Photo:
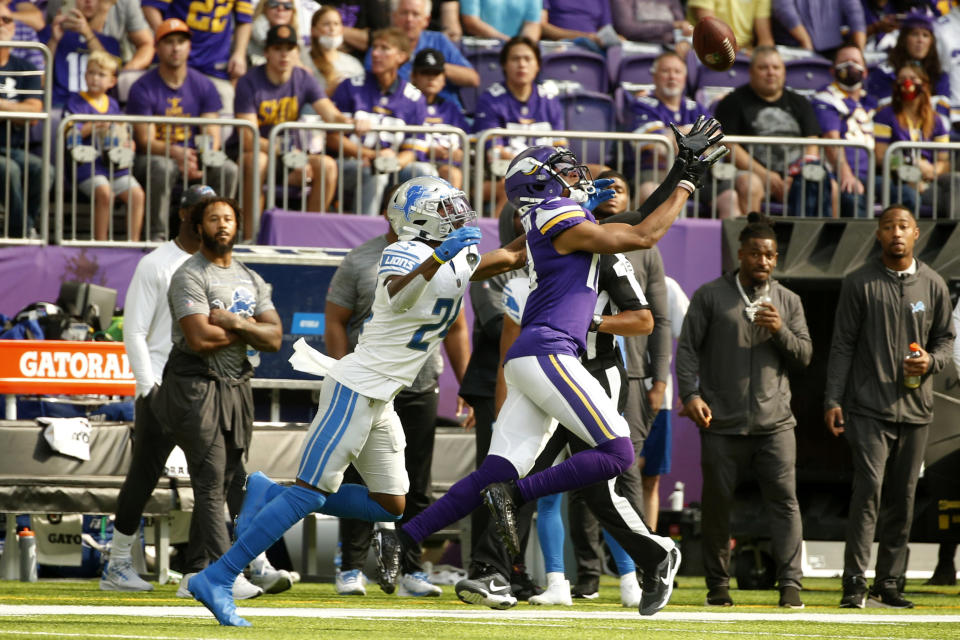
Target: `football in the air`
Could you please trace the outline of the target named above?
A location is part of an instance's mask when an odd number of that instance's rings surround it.
[[[704,17],[696,24],[693,34],[693,47],[698,57],[705,66],[717,71],[723,71],[729,69],[734,63],[737,51],[737,45],[736,38],[731,28],[723,21],[714,17]]]

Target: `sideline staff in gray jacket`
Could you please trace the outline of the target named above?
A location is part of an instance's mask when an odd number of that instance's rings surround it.
[[[915,219],[903,205],[895,204],[884,210],[878,219],[877,237],[882,255],[845,277],[837,307],[825,389],[825,422],[834,435],[846,434],[853,458],[854,476],[847,530],[841,608],[863,608],[867,592],[865,576],[880,509],[884,515],[876,564],[876,577],[870,593],[871,605],[910,609],[914,605],[900,594],[896,582],[906,569],[906,549],[912,520],[914,496],[933,410],[932,374],[939,372],[949,361],[954,340],[949,293],[943,278],[913,257],[913,249],[919,234]],[[923,376],[919,387],[911,390],[903,384],[905,375]],[[904,359],[914,341],[922,347],[919,359]]]
[[[800,608],[802,524],[796,497],[795,463],[796,443],[793,431],[796,421],[790,409],[790,392],[787,369],[800,370],[809,364],[813,348],[799,297],[770,277],[777,262],[777,238],[767,219],[752,212],[740,236],[739,269],[700,287],[693,295],[678,343],[676,370],[684,410],[701,428],[701,464],[703,477],[702,516],[703,553],[709,605],[729,607],[730,513],[740,470],[751,469],[758,479],[768,513],[782,607]]]

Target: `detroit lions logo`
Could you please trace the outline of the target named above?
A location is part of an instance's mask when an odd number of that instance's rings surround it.
[[[910,304],[911,310],[913,314],[925,311],[925,305],[923,301],[918,301],[918,302]]]
[[[244,287],[239,287],[233,291],[232,303],[228,310],[244,318],[252,317],[255,311],[256,301],[255,297],[251,291]]]
[[[410,221],[410,208],[426,193],[426,188],[421,185],[411,185],[407,190],[406,197],[403,205],[402,210],[407,221]]]

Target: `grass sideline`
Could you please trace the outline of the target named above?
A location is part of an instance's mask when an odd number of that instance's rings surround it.
[[[401,598],[382,594],[373,583],[366,597],[345,597],[335,594],[332,583],[300,583],[287,593],[241,602],[242,609],[303,609],[304,616],[250,616],[253,629],[221,628],[208,616],[198,603],[175,597],[176,585],[157,586],[153,592],[131,594],[98,591],[97,580],[51,580],[32,583],[0,582],[0,605],[36,606],[51,605],[81,605],[91,607],[90,615],[0,615],[0,640],[32,638],[165,639],[185,640],[243,638],[250,640],[355,639],[360,637],[470,640],[500,637],[511,640],[573,639],[580,640],[635,638],[641,633],[644,640],[755,639],[847,639],[960,640],[960,600],[957,588],[927,587],[914,580],[907,584],[908,597],[918,605],[915,610],[864,609],[864,622],[800,620],[796,613],[834,614],[858,612],[839,609],[840,583],[838,579],[807,579],[802,597],[807,606],[801,613],[777,608],[777,591],[731,591],[737,606],[721,609],[703,606],[706,593],[702,578],[682,576],[665,614],[646,618],[628,616],[619,603],[618,581],[604,577],[598,600],[576,601],[574,607],[533,607],[523,602],[514,610],[541,614],[581,612],[609,614],[609,618],[510,618],[510,614],[462,604],[447,586],[441,598]],[[184,617],[134,617],[98,613],[94,607],[131,607],[136,606],[169,607],[172,616],[182,607]],[[337,609],[369,609],[370,616],[339,617]],[[436,617],[431,611],[474,614],[472,618]],[[944,622],[920,622],[918,617],[947,616]],[[685,620],[669,619],[669,613],[684,613]],[[764,619],[743,619],[743,613],[762,615]],[[876,621],[877,613],[891,622]],[[331,617],[324,616],[322,609],[330,609]],[[710,619],[697,620],[697,612]],[[424,611],[424,617],[415,617],[418,610]]]

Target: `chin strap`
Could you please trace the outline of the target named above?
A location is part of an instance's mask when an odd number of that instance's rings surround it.
[[[679,154],[663,181],[644,203],[635,211],[628,211],[600,220],[600,224],[615,223],[622,223],[635,225],[641,222],[667,199],[670,194],[677,188],[687,167],[687,161]]]

